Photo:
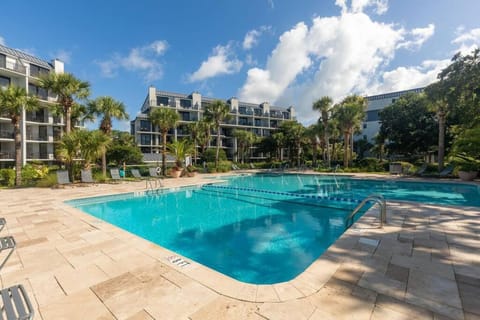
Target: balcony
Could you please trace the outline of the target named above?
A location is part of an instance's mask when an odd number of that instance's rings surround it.
[[[0,159],[5,160],[10,160],[14,159],[14,154],[15,153],[6,151],[4,152],[5,151],[0,151]]]
[[[14,135],[13,131],[9,130],[0,130],[0,139],[14,139]]]
[[[26,68],[21,64],[15,61],[16,62],[10,61],[12,60],[7,60],[5,56],[1,57],[0,55],[0,68],[1,68],[13,71],[26,75]]]
[[[48,136],[44,135],[27,134],[27,140],[34,141],[48,141]]]
[[[27,158],[30,159],[47,160],[49,159],[49,155],[48,153],[36,152],[31,152],[27,154]]]
[[[45,118],[45,113],[43,112],[38,112],[30,113],[30,112],[26,114],[26,120],[31,122],[35,122],[46,123]]]

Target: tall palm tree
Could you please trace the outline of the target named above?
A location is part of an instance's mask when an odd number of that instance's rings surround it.
[[[162,175],[166,176],[166,164],[167,142],[167,134],[169,130],[176,127],[178,122],[180,118],[178,114],[174,109],[166,108],[157,108],[149,113],[149,118],[152,124],[159,127],[162,137]]]
[[[350,141],[353,136],[354,131],[359,125],[365,116],[365,112],[367,104],[366,99],[357,95],[352,95],[346,97],[340,104],[335,106],[335,111],[334,115],[338,122],[339,127],[342,131],[344,135],[344,167],[348,168],[352,157],[351,153],[351,149],[349,145]]]
[[[220,125],[223,121],[228,119],[230,110],[228,105],[221,100],[215,100],[207,106],[204,111],[204,115],[207,120],[213,123],[215,129],[217,134],[215,165],[215,168],[218,169],[219,151],[220,150],[221,138]]]
[[[40,86],[57,95],[57,103],[63,108],[62,112],[64,116],[65,128],[65,132],[67,133],[71,132],[72,109],[75,104],[77,99],[86,99],[90,93],[90,83],[78,79],[70,73],[62,73],[58,74],[52,72],[40,78]]]
[[[329,146],[329,134],[328,125],[330,118],[331,108],[332,110],[333,98],[325,96],[320,99],[314,102],[312,109],[320,112],[321,114],[320,118],[323,125],[324,131],[323,138],[325,147],[324,150],[324,160],[328,160],[326,161],[329,168],[331,165],[331,158]]]
[[[129,116],[125,109],[125,105],[121,102],[117,101],[111,97],[107,96],[103,96],[90,101],[87,104],[88,110],[88,114],[97,117],[102,117],[100,124],[100,129],[103,133],[109,137],[111,137],[112,129],[112,119],[123,120],[128,120]],[[106,169],[107,165],[106,158],[106,148],[102,155],[102,173],[105,178],[106,176]]]
[[[27,111],[32,111],[38,107],[38,100],[34,97],[28,95],[25,89],[14,86],[10,86],[4,89],[0,86],[0,114],[5,114],[9,117],[14,128],[15,159],[15,167],[16,171],[15,186],[21,186],[22,156],[22,140],[20,128],[22,121],[23,108]]]

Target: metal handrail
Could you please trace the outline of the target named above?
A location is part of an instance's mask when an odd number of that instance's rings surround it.
[[[386,202],[383,196],[384,195],[377,194],[374,194],[370,195],[364,199],[362,201],[350,214],[346,220],[347,222],[346,230],[347,229],[353,225],[353,221],[354,217],[367,202],[373,201],[379,205],[380,207],[380,227],[382,228],[384,223],[386,223]]]

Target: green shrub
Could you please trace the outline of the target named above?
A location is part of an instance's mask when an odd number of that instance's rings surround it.
[[[40,179],[36,181],[35,186],[37,187],[41,187],[45,188],[49,187],[53,187],[58,184],[57,183],[56,173],[54,172],[49,172],[47,175]]]
[[[202,155],[202,159],[207,162],[215,162],[216,152],[216,148],[208,148]],[[220,149],[219,152],[219,161],[226,161],[227,159],[225,151],[222,149]]]
[[[32,163],[34,164],[26,164],[22,169],[22,184],[28,186],[35,185],[36,181],[41,179],[47,176],[49,171],[48,167],[42,164],[36,164]]]
[[[15,184],[15,170],[13,169],[0,169],[0,185],[9,187],[13,187]]]

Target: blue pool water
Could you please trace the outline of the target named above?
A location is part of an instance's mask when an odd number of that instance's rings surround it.
[[[259,284],[269,284],[290,280],[302,272],[319,256],[345,231],[346,217],[361,199],[372,193],[382,193],[387,199],[417,201],[440,204],[480,206],[479,189],[475,186],[460,184],[436,184],[391,182],[324,176],[270,175],[254,175],[229,178],[226,182],[214,183],[203,187],[187,188],[150,195],[135,196],[131,194],[73,200],[67,203],[92,215],[122,228],[198,262],[241,281]]]

